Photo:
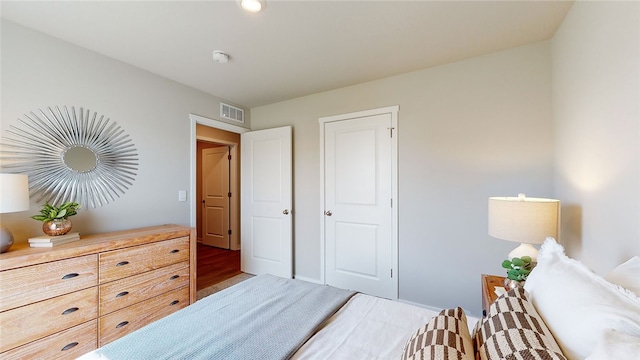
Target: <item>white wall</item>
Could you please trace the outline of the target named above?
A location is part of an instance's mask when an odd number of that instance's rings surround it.
[[[563,238],[568,255],[580,259],[597,272],[604,274],[621,262],[635,255],[640,255],[640,2],[602,2],[578,1],[573,6],[552,41],[553,64],[552,77],[556,154],[555,195],[563,201]]]
[[[462,306],[478,316],[480,312],[480,273],[501,274],[500,263],[516,244],[490,238],[487,234],[487,199],[491,196],[515,196],[519,192],[538,197],[552,196],[552,152],[550,55],[549,42],[543,42],[430,69],[251,109],[253,130],[292,124],[294,135],[295,274],[299,278],[320,279],[320,200],[318,196],[319,178],[319,117],[399,104],[399,270],[400,298],[407,301],[439,307]]]
[[[1,36],[2,44],[1,61],[1,104],[2,136],[10,124],[18,125],[17,119],[26,113],[51,106],[72,106],[90,109],[118,123],[133,140],[139,155],[139,168],[135,182],[124,195],[108,205],[95,209],[82,209],[78,215],[73,217],[74,230],[85,234],[169,223],[189,225],[189,202],[178,202],[178,190],[188,190],[190,186],[189,154],[190,146],[190,131],[189,112],[213,118],[219,113],[220,99],[134,67],[2,19]],[[28,237],[42,234],[41,223],[29,218],[38,212],[41,204],[32,204],[29,212],[2,214],[2,223],[12,230],[18,242],[24,242]]]

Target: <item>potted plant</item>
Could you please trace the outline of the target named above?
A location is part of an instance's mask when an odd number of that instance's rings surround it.
[[[43,222],[43,230],[45,234],[52,236],[64,235],[71,230],[72,224],[69,217],[77,214],[77,210],[81,207],[77,202],[66,202],[58,207],[46,203],[41,210],[40,214],[32,216],[31,218]]]
[[[527,278],[533,267],[532,259],[528,256],[524,256],[522,257],[515,257],[510,260],[505,260],[501,263],[503,268],[507,269],[507,279],[505,279],[505,288],[510,289],[520,286],[525,282]]]

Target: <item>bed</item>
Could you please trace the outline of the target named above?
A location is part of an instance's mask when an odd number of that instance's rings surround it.
[[[640,359],[640,298],[638,294],[640,258],[635,257],[614,270],[607,279],[594,274],[582,264],[566,256],[562,247],[552,239],[547,239],[540,252],[537,265],[523,288],[514,289],[499,297],[483,319],[468,317],[461,308],[436,311],[337,288],[267,275],[258,276],[209,296],[183,309],[85,355],[79,359],[141,360],[152,359],[464,359],[552,359],[565,360]]]
[[[437,311],[341,289],[311,283],[299,280],[285,279],[270,275],[260,275],[208,296],[181,310],[83,356],[80,359],[317,359],[395,359],[401,354],[408,339],[416,329],[425,324],[436,315]]]

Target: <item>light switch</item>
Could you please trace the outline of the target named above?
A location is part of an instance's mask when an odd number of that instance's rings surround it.
[[[187,191],[185,190],[179,190],[178,193],[178,201],[182,202],[187,201]]]

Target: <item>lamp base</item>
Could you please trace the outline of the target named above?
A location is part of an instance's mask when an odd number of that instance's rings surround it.
[[[526,243],[521,243],[518,247],[513,250],[508,254],[508,259],[512,259],[516,257],[521,258],[524,256],[528,256],[532,259],[532,263],[537,261],[538,250],[530,244]]]
[[[0,225],[0,253],[3,253],[9,249],[12,245],[14,241],[12,233],[6,228]]]

